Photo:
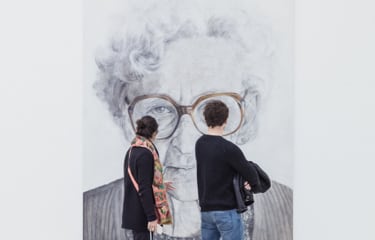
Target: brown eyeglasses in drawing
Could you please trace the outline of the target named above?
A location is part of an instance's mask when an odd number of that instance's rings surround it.
[[[224,132],[224,136],[229,135],[237,131],[242,126],[244,111],[243,113],[242,98],[239,94],[231,92],[225,92],[223,93],[212,93],[203,95],[196,99],[192,105],[179,105],[177,102],[167,95],[161,94],[144,95],[136,97],[130,104],[128,108],[128,112],[133,129],[135,130],[135,122],[143,116],[148,115],[154,117],[159,124],[157,139],[166,139],[172,136],[178,127],[181,117],[185,114],[189,114],[196,129],[203,134],[207,132],[207,126],[204,119],[203,112],[205,104],[212,100],[219,100],[225,103],[229,109],[229,115]]]

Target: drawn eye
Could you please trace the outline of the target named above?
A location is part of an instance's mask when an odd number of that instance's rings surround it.
[[[172,112],[172,109],[169,108],[165,106],[155,106],[157,107],[153,107],[151,110],[152,113],[159,114],[168,114]]]

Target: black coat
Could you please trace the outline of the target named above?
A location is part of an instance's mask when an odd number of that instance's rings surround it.
[[[233,181],[235,196],[237,204],[237,212],[241,213],[247,210],[246,206],[250,205],[254,203],[254,199],[253,194],[256,193],[263,193],[270,189],[271,185],[271,180],[261,167],[252,161],[248,161],[248,167],[250,167],[256,176],[254,182],[249,182],[252,190],[248,190],[244,187],[246,180],[238,173],[234,176]]]
[[[129,156],[129,149],[125,157],[124,166],[124,195],[122,221],[122,228],[131,229],[137,231],[147,231],[147,222],[156,220],[154,199],[153,194],[152,185],[154,174],[154,159],[152,153],[148,149],[141,147],[133,147],[130,154],[130,159]],[[139,192],[137,192],[129,176],[127,169],[129,164],[132,174],[139,186]]]

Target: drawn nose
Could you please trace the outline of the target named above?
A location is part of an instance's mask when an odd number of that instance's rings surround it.
[[[198,131],[196,129],[190,117],[186,115],[183,115],[181,119],[178,128],[172,137],[171,144],[183,154],[194,154],[195,146],[195,142],[199,136],[200,135]]]

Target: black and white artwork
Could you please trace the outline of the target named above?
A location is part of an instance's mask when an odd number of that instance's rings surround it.
[[[136,120],[145,114],[154,116],[159,124],[158,138],[155,143],[159,151],[161,161],[164,167],[164,178],[172,182],[176,189],[167,193],[173,216],[173,225],[164,226],[162,232],[156,235],[156,239],[200,239],[200,214],[198,202],[194,146],[197,138],[207,130],[200,114],[206,100],[218,98],[228,104],[230,110],[226,138],[240,146],[248,160],[256,162],[267,172],[273,181],[270,191],[255,196],[255,203],[241,216],[245,225],[244,237],[248,240],[293,240],[293,36],[293,0],[228,0],[110,0],[106,1],[84,0],[84,46],[83,181],[83,240],[117,240],[132,239],[131,232],[121,228],[121,221],[123,194],[123,162],[126,151],[134,135],[133,127]]]

